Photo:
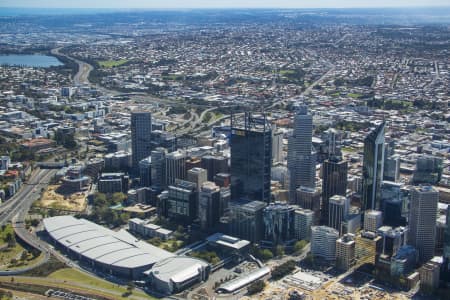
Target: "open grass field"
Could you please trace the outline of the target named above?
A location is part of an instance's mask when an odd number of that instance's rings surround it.
[[[125,59],[122,59],[118,60],[112,60],[98,61],[98,63],[101,67],[105,68],[109,68],[116,67],[120,66],[128,62],[129,61]]]
[[[70,268],[65,268],[54,272],[50,274],[47,278],[58,280],[62,280],[68,283],[74,283],[91,287],[92,290],[107,290],[113,292],[122,294],[127,292],[127,288],[124,286],[120,286],[111,282],[95,277],[91,276],[80,271],[76,269]],[[146,294],[139,291],[133,291],[133,295],[141,298],[148,299],[156,299],[151,297]],[[117,299],[128,299],[124,297],[121,297]]]

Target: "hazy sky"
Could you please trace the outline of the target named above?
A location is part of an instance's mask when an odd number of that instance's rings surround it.
[[[234,0],[75,0],[0,0],[0,7],[19,7],[42,8],[46,7],[57,8],[263,8],[267,7],[280,8],[322,8],[326,7],[330,8],[353,7],[399,7],[422,6],[450,6],[449,0],[333,0]]]

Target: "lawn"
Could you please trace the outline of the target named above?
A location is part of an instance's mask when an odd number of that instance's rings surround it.
[[[356,93],[349,93],[348,96],[355,99],[359,98],[363,95]]]
[[[118,285],[96,277],[91,276],[80,271],[76,269],[70,268],[65,268],[54,272],[47,277],[50,278],[59,280],[63,280],[67,282],[72,282],[92,286],[93,291],[97,288],[107,290],[119,293],[127,293],[127,288],[123,286],[118,286]],[[133,291],[133,295],[141,297],[145,297],[149,299],[155,299],[137,290]]]
[[[110,60],[98,61],[98,64],[102,67],[106,68],[110,68],[120,66],[128,62],[129,61],[125,59],[121,59],[119,60]]]

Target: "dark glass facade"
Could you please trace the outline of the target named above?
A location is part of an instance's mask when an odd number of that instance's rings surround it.
[[[361,210],[367,210],[371,209],[376,210],[380,210],[381,188],[381,184],[383,179],[384,157],[384,143],[385,123],[383,122],[370,132],[364,141],[363,179],[362,199]]]
[[[347,177],[348,165],[347,161],[341,161],[337,158],[332,158],[323,162],[323,168],[322,195],[322,208],[321,217],[323,222],[325,223],[328,221],[328,217],[329,199],[335,195],[346,196],[347,182]]]
[[[236,124],[232,127],[231,142],[231,184],[232,199],[247,198],[252,200],[256,200],[270,202],[270,189],[272,156],[272,135],[270,126],[265,119],[254,119],[250,114],[246,114],[245,119],[243,124]]]

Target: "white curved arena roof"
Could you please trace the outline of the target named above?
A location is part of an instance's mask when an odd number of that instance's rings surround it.
[[[111,266],[123,268],[138,268],[152,265],[157,262],[167,258],[175,256],[172,253],[138,240],[133,236],[124,230],[115,232],[84,219],[77,219],[71,216],[58,216],[44,219],[44,225],[46,230],[52,238],[79,255],[94,261]]]

